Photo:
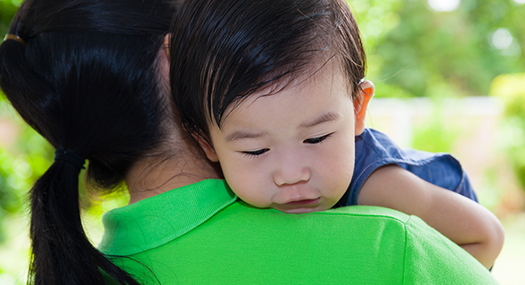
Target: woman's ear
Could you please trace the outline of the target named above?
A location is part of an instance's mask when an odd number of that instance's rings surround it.
[[[164,45],[163,43],[164,48],[168,61],[170,61],[170,48],[171,34],[166,34],[164,40]]]
[[[192,135],[193,137],[198,143],[201,148],[204,152],[208,159],[212,162],[218,162],[219,160],[217,155],[212,145],[201,135],[194,133]]]
[[[354,98],[355,122],[355,134],[356,136],[360,134],[364,131],[365,125],[365,121],[367,108],[370,101],[374,94],[375,90],[374,84],[370,81],[364,81],[359,85],[358,92],[355,100]]]
[[[166,87],[168,91],[166,95],[168,96],[170,92],[169,93],[170,88],[169,83],[169,75],[170,63],[169,59],[170,57],[168,44],[170,39],[169,34],[165,36],[165,37],[163,45],[159,48],[158,55],[158,61],[159,73],[161,77],[161,84],[163,88]]]

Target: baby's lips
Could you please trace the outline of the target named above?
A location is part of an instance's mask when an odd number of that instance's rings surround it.
[[[310,200],[320,199],[321,198],[318,192],[312,190],[304,187],[306,185],[296,185],[292,186],[289,186],[285,188],[281,188],[279,194],[274,201],[279,204],[284,205],[288,205],[294,203],[301,204],[300,201],[306,201],[306,203],[311,202]]]
[[[307,213],[320,211],[323,210],[321,202],[322,197],[319,197],[315,199],[306,199],[294,201],[289,202],[285,204],[276,205],[274,208],[282,212],[293,214]]]
[[[305,199],[287,202],[286,205],[297,206],[304,206],[313,205],[319,203],[320,199],[318,196],[318,198],[312,199]]]

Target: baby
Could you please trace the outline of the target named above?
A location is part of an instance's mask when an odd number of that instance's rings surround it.
[[[459,184],[463,184],[461,194],[476,199],[461,169],[452,169],[455,161],[446,155],[449,163],[439,164],[446,172],[459,177],[450,191],[439,186],[448,175],[437,175],[438,179],[421,179],[431,177],[416,169],[424,159],[433,163],[439,160],[435,156],[423,157],[413,165],[409,164],[410,152],[400,151],[381,133],[365,128],[365,117],[367,106],[374,93],[374,84],[364,80],[366,59],[357,24],[346,2],[342,0],[265,0],[261,1],[227,0],[193,0],[181,6],[175,18],[171,46],[171,82],[174,99],[180,111],[183,125],[195,137],[210,160],[219,163],[230,188],[245,202],[260,208],[273,208],[286,213],[304,213],[327,210],[335,206],[356,204],[388,207],[419,217],[470,253],[489,269],[502,248],[503,231],[500,223],[492,213],[472,200],[452,191]],[[377,161],[385,150],[389,159]],[[355,141],[360,145],[356,154]],[[360,175],[352,180],[354,172]]]

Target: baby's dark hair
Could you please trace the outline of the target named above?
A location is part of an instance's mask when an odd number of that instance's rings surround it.
[[[172,0],[26,0],[20,7],[10,27],[8,36],[0,46],[0,86],[7,98],[25,121],[59,150],[54,162],[31,190],[31,214],[30,235],[32,242],[32,256],[29,275],[29,284],[104,284],[104,271],[120,284],[139,284],[129,274],[113,264],[89,242],[82,227],[79,204],[79,174],[84,158],[89,161],[87,172],[88,181],[102,189],[111,189],[123,181],[126,173],[134,163],[155,151],[164,139],[161,123],[167,117],[161,93],[160,80],[157,58],[174,12]]]
[[[342,0],[186,0],[177,10],[172,27],[170,80],[175,103],[180,111],[183,125],[187,131],[201,136],[206,140],[209,134],[208,124],[210,120],[220,127],[229,106],[237,106],[243,99],[257,91],[278,85],[281,91],[287,84],[319,65],[320,61],[337,60],[337,64],[345,75],[353,97],[357,94],[358,83],[365,75],[366,59],[357,24],[346,2]]]

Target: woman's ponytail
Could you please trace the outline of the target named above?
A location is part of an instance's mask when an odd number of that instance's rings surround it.
[[[78,187],[80,167],[64,159],[55,159],[55,161],[42,177],[36,182],[31,191],[31,212],[30,235],[32,242],[33,251],[29,275],[31,284],[104,284],[102,271],[106,272],[121,284],[138,284],[134,279],[104,257],[88,240],[82,226],[79,203],[79,191]]]
[[[73,152],[59,149],[55,153],[55,161],[45,173],[36,182],[30,192],[31,213],[30,230],[30,235],[32,246],[32,252],[29,270],[28,284],[104,284],[103,271],[119,284],[139,284],[127,273],[112,263],[98,250],[91,243],[87,238],[81,222],[79,194],[79,175],[84,163],[84,159]],[[29,124],[44,136],[53,144],[62,141],[54,130],[51,124],[44,126],[49,119],[41,106],[44,102],[32,104],[40,100],[29,94],[35,90],[39,90],[43,94],[52,92],[50,87],[31,69],[25,63],[25,45],[20,41],[12,39],[6,39],[0,46],[0,85],[7,97],[23,118]],[[32,82],[32,86],[25,86],[25,82]],[[41,100],[46,100],[46,96],[42,96]],[[16,99],[11,95],[16,94]]]

